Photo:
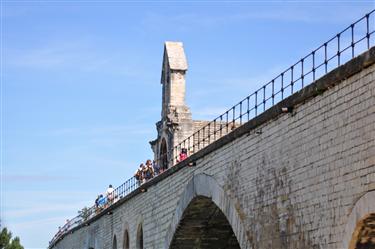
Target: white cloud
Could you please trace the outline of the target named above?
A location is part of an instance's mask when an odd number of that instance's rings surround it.
[[[208,28],[219,27],[224,24],[240,22],[263,21],[295,22],[314,23],[322,23],[326,24],[333,23],[349,23],[353,22],[365,14],[364,10],[369,7],[373,6],[373,1],[363,1],[361,5],[354,6],[352,5],[341,5],[336,7],[337,13],[341,13],[345,12],[346,14],[339,17],[332,13],[331,8],[326,8],[326,4],[335,4],[335,3],[307,1],[309,2],[289,2],[285,3],[284,1],[267,3],[258,4],[260,2],[233,1],[230,5],[226,14],[218,15],[208,15],[205,13],[195,13],[191,12],[181,14],[169,15],[160,15],[153,13],[148,13],[141,23],[143,28],[159,30],[161,26],[165,26],[165,24],[172,25],[177,30],[185,31],[188,30],[194,30],[198,27],[203,28]],[[240,7],[237,5],[244,5],[244,10],[240,12],[231,13],[231,7]],[[348,0],[348,3],[353,2]]]
[[[17,209],[9,210],[4,212],[4,215],[9,218],[9,217],[13,219],[18,218],[24,218],[29,217],[40,214],[44,214],[53,212],[66,213],[70,213],[79,210],[79,208],[83,207],[88,203],[87,202],[80,202],[75,202],[74,204],[58,203],[59,204],[51,203],[38,203],[38,206],[30,206]]]
[[[6,223],[13,224],[21,222],[19,221],[40,220],[41,217],[55,217],[58,213],[60,216],[63,212],[65,219],[72,215],[76,215],[78,210],[85,206],[93,205],[94,193],[79,191],[33,191],[22,191],[6,190],[2,192],[3,198],[2,207],[3,209],[2,214]]]
[[[59,175],[52,175],[32,174],[5,174],[2,176],[2,180],[6,183],[7,182],[15,183],[16,182],[28,183],[37,182],[56,181],[63,181],[70,180],[76,177],[72,176],[68,176],[70,177]]]
[[[65,40],[56,42],[52,41],[41,43],[36,47],[31,47],[22,49],[18,48],[17,49],[10,47],[5,50],[4,61],[6,67],[25,68],[44,70],[51,70],[56,69],[60,70],[65,69],[74,69],[76,72],[79,71],[90,73],[95,72],[100,72],[102,75],[107,73],[111,74],[131,76],[137,76],[141,75],[136,61],[127,61],[126,51],[116,51],[116,53],[107,50],[102,52],[100,48],[90,40],[95,40],[94,38],[88,39],[90,38],[73,39],[65,38]]]
[[[18,222],[12,223],[11,227],[18,227],[20,228],[16,230],[23,230],[37,227],[40,229],[42,229],[38,231],[43,231],[43,227],[47,225],[55,225],[56,223],[59,224],[63,225],[65,223],[63,223],[66,219],[66,217],[60,216],[56,216],[54,217],[42,218],[37,220],[25,221]]]
[[[62,136],[71,135],[78,136],[76,135],[87,136],[95,136],[99,135],[112,136],[129,136],[129,134],[148,134],[154,131],[137,123],[133,125],[108,125],[95,127],[73,128],[63,128],[47,132],[47,134],[51,135]]]

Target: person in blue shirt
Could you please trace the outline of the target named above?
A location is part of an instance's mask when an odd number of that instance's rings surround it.
[[[102,195],[101,193],[99,200],[98,199],[98,204],[99,208],[105,208],[107,203],[107,197]]]

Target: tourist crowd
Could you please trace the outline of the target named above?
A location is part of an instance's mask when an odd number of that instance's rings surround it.
[[[115,190],[111,184],[110,184],[104,194],[99,194],[95,200],[95,212],[98,213],[102,210],[113,204],[117,199],[118,196],[115,194]]]
[[[166,162],[161,168],[158,163],[155,162],[155,159],[152,163],[150,159],[145,162],[146,163],[141,163],[134,175],[134,176],[137,181],[137,185],[139,186],[144,183],[156,176],[162,173],[166,170],[168,169],[168,165]],[[183,148],[182,148],[178,158],[176,162],[181,162],[187,158],[187,149]]]
[[[136,171],[134,175],[135,179],[137,180],[137,184],[138,186],[147,181],[160,174],[164,171],[164,169],[159,167],[159,166],[155,161],[151,162],[151,160],[147,160],[145,164],[143,163],[141,163],[139,167]]]

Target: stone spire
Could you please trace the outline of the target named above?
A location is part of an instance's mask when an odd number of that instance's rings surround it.
[[[180,42],[165,42],[164,51],[162,70],[161,79],[161,83],[163,87],[162,108],[162,118],[164,118],[169,114],[175,109],[179,107],[184,107],[188,109],[185,103],[185,97],[186,87],[185,78],[186,72],[188,68],[186,57],[184,51],[183,44]]]
[[[160,157],[161,155],[175,146],[188,136],[192,134],[193,126],[192,116],[189,108],[185,102],[186,85],[185,78],[188,66],[182,42],[165,42],[161,76],[162,92],[162,103],[161,120],[156,124],[158,132],[158,138],[150,143],[151,143],[156,158]],[[172,162],[172,158],[168,158],[168,165]]]

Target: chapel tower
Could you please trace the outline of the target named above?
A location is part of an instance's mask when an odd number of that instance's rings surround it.
[[[158,136],[156,140],[150,142],[154,153],[154,158],[159,160],[158,162],[160,166],[165,168],[171,165],[175,160],[175,155],[171,155],[167,152],[186,138],[192,134],[194,130],[192,116],[189,107],[185,104],[186,83],[185,79],[188,66],[182,42],[165,42],[161,76],[162,92],[162,101],[161,120],[156,123],[158,134]]]

